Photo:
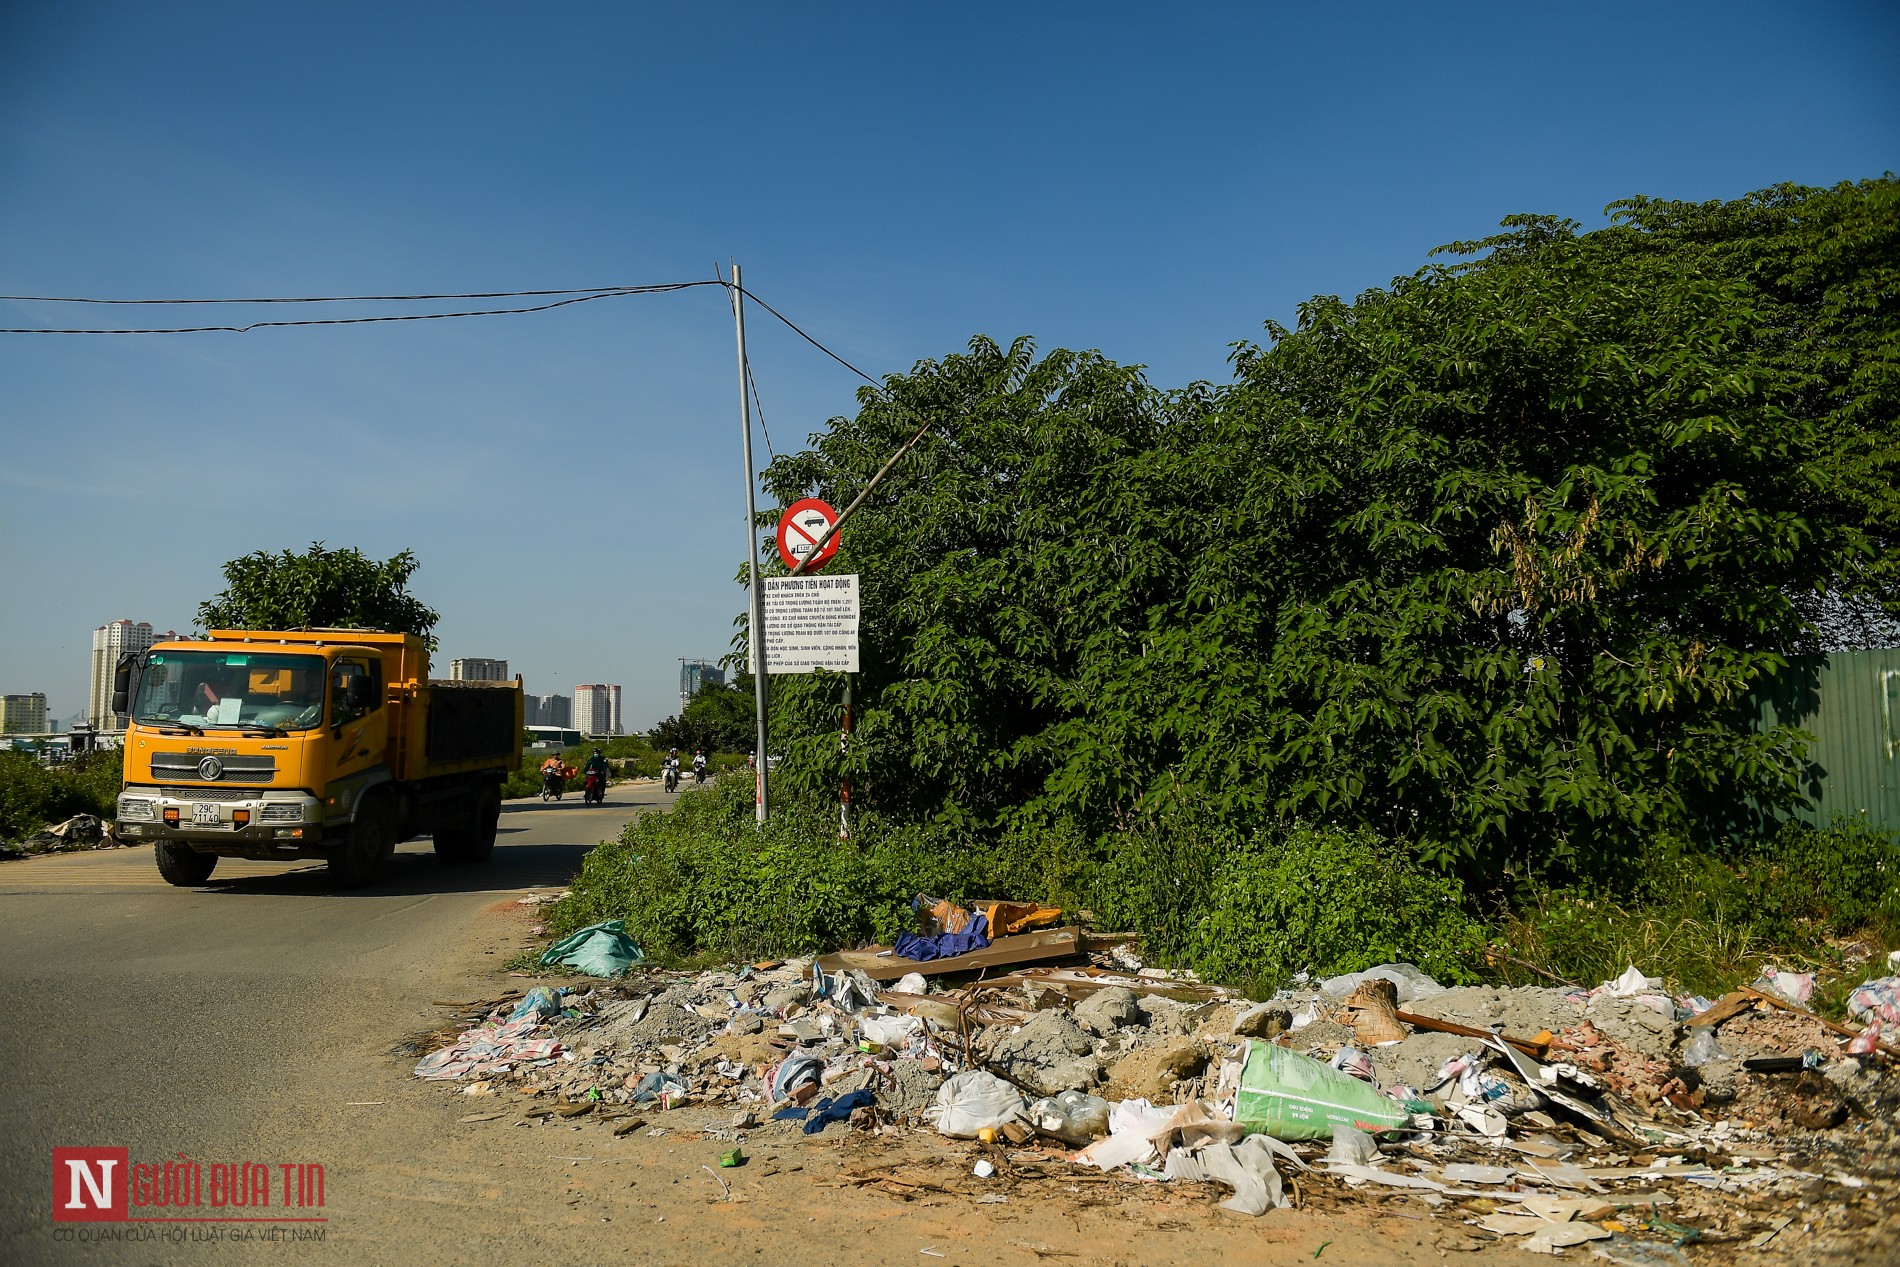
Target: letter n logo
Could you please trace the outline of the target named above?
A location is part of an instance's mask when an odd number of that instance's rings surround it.
[[[126,1221],[128,1217],[129,1148],[55,1147],[53,1151],[53,1217],[56,1222],[93,1221]]]

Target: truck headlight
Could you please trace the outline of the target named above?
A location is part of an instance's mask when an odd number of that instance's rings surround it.
[[[136,820],[149,821],[155,818],[153,804],[150,800],[126,798],[118,802],[118,818],[122,820]]]
[[[275,822],[287,821],[300,822],[303,817],[303,808],[301,804],[291,803],[268,803],[262,806],[259,816],[260,821]]]

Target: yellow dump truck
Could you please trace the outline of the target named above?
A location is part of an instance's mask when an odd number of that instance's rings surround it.
[[[213,631],[202,639],[163,642],[120,662],[113,707],[132,716],[124,741],[124,788],[117,804],[117,836],[153,842],[160,875],[176,886],[204,884],[221,856],[266,859],[325,858],[336,881],[349,888],[371,883],[402,840],[428,834],[438,858],[454,865],[486,862],[496,841],[502,781],[520,765],[523,706],[521,682],[430,681],[426,645],[414,635],[357,629]]]

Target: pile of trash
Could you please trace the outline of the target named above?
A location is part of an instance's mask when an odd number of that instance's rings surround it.
[[[722,1142],[763,1135],[929,1132],[947,1141],[943,1158],[988,1185],[1090,1170],[1138,1183],[1219,1185],[1224,1209],[1254,1216],[1293,1204],[1403,1198],[1479,1241],[1504,1237],[1543,1253],[1586,1244],[1613,1262],[1682,1261],[1681,1245],[1735,1242],[1781,1250],[1796,1236],[1847,1235],[1888,1217],[1900,1175],[1894,1133],[1900,1089],[1880,1027],[1900,1024],[1900,974],[1869,980],[1850,1001],[1867,1025],[1837,1025],[1807,1009],[1812,980],[1777,971],[1719,1000],[1673,996],[1635,969],[1596,988],[1446,988],[1409,964],[1306,983],[1262,1003],[1141,963],[1128,938],[1084,938],[1075,930],[1043,930],[912,963],[878,949],[696,973],[648,971],[575,990],[536,989],[517,1002],[485,1001],[448,1045],[422,1059],[417,1076],[459,1082],[470,1096],[528,1092],[542,1103],[523,1118],[599,1117],[621,1134],[659,1120]],[[969,953],[989,955],[988,979],[945,985]],[[1050,946],[1073,946],[1066,963],[1046,962]],[[1017,951],[1042,962],[1010,966]]]
[[[0,844],[0,859],[25,857],[38,854],[75,851],[118,846],[120,842],[110,835],[106,825],[95,815],[81,813],[31,834],[15,845]]]

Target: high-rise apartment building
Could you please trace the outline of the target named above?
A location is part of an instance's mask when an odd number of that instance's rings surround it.
[[[572,726],[588,736],[617,735],[621,733],[621,686],[614,684],[586,684],[575,687]]]
[[[158,641],[173,639],[179,636],[171,630],[156,635],[150,623],[122,619],[95,629],[92,641],[90,681],[86,722],[99,732],[126,729],[128,714],[112,712],[111,703],[118,662],[122,654],[144,651]]]
[[[724,685],[725,678],[724,671],[711,662],[704,660],[681,659],[680,697],[682,714],[692,698],[704,685]]]
[[[0,695],[0,734],[38,734],[46,732],[50,729],[46,711],[46,696],[40,692]]]
[[[463,658],[452,660],[450,674],[451,680],[490,681],[508,681],[508,663],[505,659]]]
[[[557,693],[543,696],[527,696],[524,702],[524,712],[531,711],[535,720],[523,724],[530,724],[566,728],[573,724],[573,699]]]

